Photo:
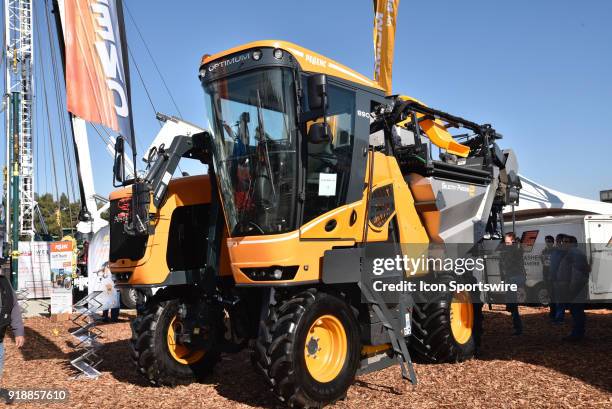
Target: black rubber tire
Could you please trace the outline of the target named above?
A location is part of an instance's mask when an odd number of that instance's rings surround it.
[[[197,362],[189,365],[178,362],[173,358],[168,350],[167,337],[168,327],[172,319],[177,313],[180,301],[176,299],[165,299],[157,295],[150,300],[140,310],[137,317],[131,322],[132,336],[130,341],[131,357],[139,372],[153,385],[162,386],[172,386],[188,384],[200,381],[212,373],[214,367],[220,358],[220,353],[217,347],[206,352],[203,358]]]
[[[127,309],[136,309],[138,302],[138,293],[137,295],[138,290],[134,288],[122,288],[119,290],[120,294],[120,301],[122,308]]]
[[[417,362],[432,363],[449,363],[460,362],[474,357],[476,348],[475,335],[476,327],[473,325],[471,337],[463,344],[458,343],[453,334],[451,328],[450,308],[453,295],[451,292],[439,292],[437,293],[428,293],[426,301],[420,302],[419,298],[425,299],[417,295],[412,317],[412,334],[410,338],[409,347],[411,354]],[[447,283],[457,279],[450,276],[438,277],[434,282]],[[473,309],[475,304],[471,304]]]
[[[280,302],[270,308],[267,319],[260,323],[259,335],[253,353],[252,360],[257,370],[263,375],[278,399],[292,407],[310,408],[323,406],[344,398],[349,387],[353,383],[360,360],[360,335],[358,323],[349,305],[340,298],[314,289],[310,289]],[[319,383],[309,373],[304,360],[304,349],[308,331],[313,322],[326,313],[334,316],[343,324],[347,339],[347,358],[338,376],[330,382]]]

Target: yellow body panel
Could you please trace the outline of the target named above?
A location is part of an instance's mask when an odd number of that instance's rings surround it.
[[[321,269],[324,252],[335,247],[351,247],[362,240],[365,212],[365,198],[368,190],[364,190],[362,200],[332,210],[306,223],[298,230],[284,234],[230,238],[227,241],[234,278],[237,284],[253,284],[264,285],[301,282],[320,281],[322,273]],[[377,152],[374,157],[373,191],[382,186],[393,185],[395,211],[380,228],[368,223],[368,242],[383,242],[387,240],[389,223],[393,215],[397,215],[400,243],[412,245],[404,251],[414,253],[415,248],[412,244],[423,244],[423,252],[427,247],[429,239],[414,206],[414,200],[398,166],[396,159]],[[294,280],[284,281],[252,281],[240,269],[266,266],[300,266]],[[330,232],[325,231],[325,226],[330,219],[336,219],[337,227]],[[355,222],[351,227],[350,218],[354,210],[357,217]],[[409,255],[418,257],[421,253]]]
[[[449,153],[462,157],[467,157],[470,151],[469,147],[456,142],[452,136],[447,130],[442,121],[438,120],[428,120],[419,121],[421,127],[431,141],[437,146],[445,150]],[[411,97],[402,95],[400,98],[406,101],[413,101],[425,106],[427,106],[420,101]],[[408,118],[396,125],[406,127],[412,122],[412,118]],[[423,114],[418,113],[416,118],[423,118]]]
[[[146,285],[162,283],[167,277],[169,273],[167,262],[168,237],[172,213],[178,207],[198,204],[211,203],[211,187],[208,175],[199,175],[170,180],[168,187],[167,198],[162,205],[155,213],[153,223],[155,227],[155,233],[149,236],[144,256],[140,260],[120,259],[110,264],[111,272],[116,273],[131,272],[129,285]],[[131,196],[131,186],[113,191],[109,198],[113,200]],[[222,246],[221,264],[228,267],[229,261],[227,252]],[[220,274],[230,274],[230,269],[225,267],[220,270]]]
[[[420,126],[432,142],[437,146],[445,150],[449,153],[462,157],[467,157],[470,151],[470,148],[455,141],[450,133],[446,129],[440,120],[425,120],[420,122]]]
[[[276,40],[263,40],[253,42],[239,46],[211,55],[205,55],[201,61],[202,65],[229,55],[253,48],[266,47],[279,48],[288,52],[297,60],[304,71],[319,73],[330,75],[373,88],[384,90],[376,82],[357,72],[345,66],[319,54],[289,42]]]
[[[109,196],[109,200],[115,200],[131,196],[132,189],[131,186],[127,186],[129,187],[123,187],[110,192]]]

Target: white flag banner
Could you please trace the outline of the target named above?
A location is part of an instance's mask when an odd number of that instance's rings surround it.
[[[104,310],[119,307],[119,292],[115,289],[113,278],[109,266],[110,238],[110,227],[105,225],[102,229],[95,233],[89,245],[88,252],[88,288],[89,294],[96,291],[102,291],[102,293],[95,299],[103,305],[98,310]]]

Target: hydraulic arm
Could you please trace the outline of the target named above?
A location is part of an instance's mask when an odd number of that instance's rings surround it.
[[[182,158],[198,159],[204,163],[206,159],[205,139],[209,133],[203,132],[190,136],[180,135],[175,137],[167,149],[163,144],[150,150],[148,161],[151,165],[144,179],[134,181],[132,188],[132,209],[130,222],[125,225],[126,232],[131,235],[148,235],[150,231],[150,214],[154,213],[150,208],[151,200],[156,209],[160,207],[166,195],[170,181]]]

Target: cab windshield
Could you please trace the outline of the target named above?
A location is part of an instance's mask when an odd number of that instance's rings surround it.
[[[292,69],[275,67],[250,71],[204,84],[208,121],[213,137],[213,161],[222,197],[225,214],[232,236],[284,233],[295,229],[297,170],[297,129],[296,125],[294,79]]]

